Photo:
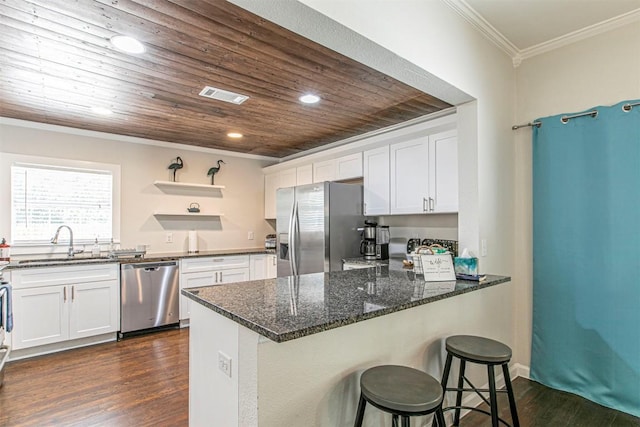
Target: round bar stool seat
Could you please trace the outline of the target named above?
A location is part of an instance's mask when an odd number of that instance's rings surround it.
[[[446,348],[447,352],[452,353],[455,357],[463,358],[476,363],[490,363],[501,364],[510,361],[512,354],[511,349],[506,345],[498,341],[482,337],[465,335],[447,337],[446,342]]]
[[[403,426],[409,426],[409,417],[436,413],[435,419],[439,426],[445,427],[442,411],[442,403],[444,395],[442,386],[436,379],[422,371],[404,366],[388,365],[383,365],[368,369],[362,375],[360,379],[361,392],[355,424],[356,427],[361,427],[366,403],[370,403],[377,408],[393,415],[393,426],[397,425],[398,417],[402,417]]]
[[[443,408],[443,411],[455,410],[453,426],[458,426],[460,419],[460,410],[465,409],[477,411],[491,416],[492,427],[498,427],[499,423],[509,426],[498,414],[497,399],[497,393],[507,393],[509,401],[512,422],[514,427],[519,427],[519,421],[509,372],[508,363],[512,356],[512,351],[508,346],[498,341],[483,337],[467,335],[455,335],[447,338],[445,344],[447,355],[441,384],[445,391],[456,391],[456,405]],[[487,367],[488,382],[489,388],[485,389],[476,388],[465,376],[466,362],[481,364]],[[490,408],[490,412],[474,407],[462,406],[462,392],[475,392]],[[460,366],[458,378],[458,384],[456,388],[448,388],[447,384],[453,357],[460,359]],[[496,390],[494,366],[501,366],[505,382],[506,390]],[[465,389],[465,381],[471,387]],[[488,399],[481,393],[489,393]]]

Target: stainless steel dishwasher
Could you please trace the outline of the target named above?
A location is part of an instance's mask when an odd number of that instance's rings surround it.
[[[153,262],[121,264],[121,324],[120,337],[127,333],[165,326],[179,323],[179,272],[176,260],[167,262]]]

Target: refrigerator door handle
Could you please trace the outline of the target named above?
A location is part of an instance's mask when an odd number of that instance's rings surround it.
[[[290,256],[292,268],[292,274],[296,277],[298,274],[297,243],[297,239],[299,232],[299,227],[298,223],[299,219],[298,212],[298,204],[299,203],[295,202],[292,215],[291,224],[292,233],[290,235]]]
[[[291,210],[289,216],[289,221],[287,241],[288,249],[288,257],[290,268],[293,275],[294,273],[294,242],[293,244],[294,238],[294,229],[295,207],[295,202],[291,206]]]

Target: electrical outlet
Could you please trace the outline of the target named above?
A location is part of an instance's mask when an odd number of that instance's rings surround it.
[[[218,367],[220,371],[221,371],[230,378],[231,378],[231,365],[232,361],[231,358],[221,351],[219,351],[218,354]]]
[[[165,242],[168,243],[173,243],[173,233],[171,232],[167,232],[166,235]]]
[[[253,231],[249,231],[248,234],[248,240],[254,240],[254,233]]]
[[[486,255],[487,257],[487,251],[488,253],[487,246],[487,241],[486,239],[482,239],[481,242],[481,256],[485,257]]]

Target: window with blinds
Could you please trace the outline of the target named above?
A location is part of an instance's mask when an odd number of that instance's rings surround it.
[[[107,241],[113,237],[113,172],[109,170],[96,170],[33,164],[13,164],[11,170],[12,240],[14,244],[36,244],[49,243],[59,225],[67,225],[73,229],[75,242],[91,243],[97,238],[101,241]]]

